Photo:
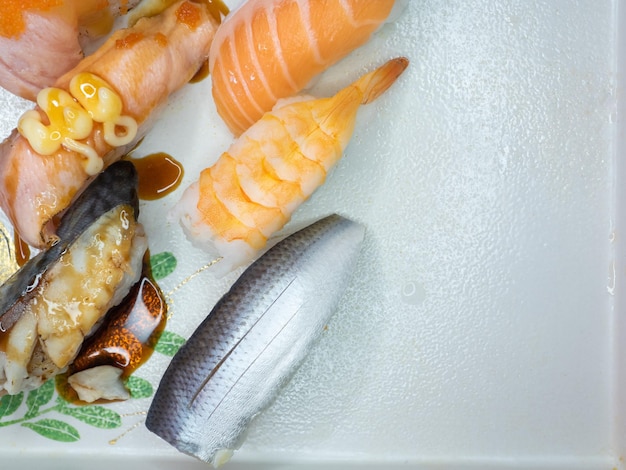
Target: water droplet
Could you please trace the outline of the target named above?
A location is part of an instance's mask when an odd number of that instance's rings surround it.
[[[418,305],[422,304],[426,296],[426,292],[423,286],[419,282],[411,281],[407,281],[402,287],[401,292],[402,300],[406,303],[413,305]]]

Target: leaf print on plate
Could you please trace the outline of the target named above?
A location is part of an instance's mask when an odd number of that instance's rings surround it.
[[[154,389],[151,383],[144,379],[132,375],[126,380],[125,384],[131,395],[132,399],[147,398],[153,395]]]
[[[150,263],[153,277],[156,281],[162,279],[172,273],[175,269],[177,265],[177,260],[175,256],[170,252],[162,252],[154,255],[150,257]]]
[[[90,405],[77,407],[63,406],[58,408],[58,411],[63,414],[73,417],[91,426],[103,429],[112,429],[120,427],[122,423],[122,419],[119,413],[99,405]]]
[[[24,393],[20,392],[19,394],[13,395],[7,395],[3,396],[0,400],[0,419],[6,416],[13,414],[19,408],[23,401],[24,397]]]
[[[159,340],[155,346],[155,351],[167,356],[173,357],[180,348],[186,341],[186,339],[180,335],[177,334],[170,331],[163,331],[163,332]]]
[[[29,419],[38,415],[40,407],[50,402],[54,394],[55,386],[53,380],[49,380],[40,387],[29,392],[27,396],[26,402],[28,410],[24,417],[25,419]]]
[[[75,442],[80,439],[80,435],[77,429],[65,422],[54,419],[43,419],[36,422],[22,423],[22,426],[31,429],[44,437],[61,442]]]

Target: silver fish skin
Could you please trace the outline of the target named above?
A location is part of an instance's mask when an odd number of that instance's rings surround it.
[[[217,466],[229,458],[234,450],[240,446],[250,421],[270,404],[293,374],[320,335],[334,311],[348,282],[364,236],[364,226],[337,215],[331,215],[312,224],[281,241],[250,266],[220,300],[172,360],[161,381],[148,413],[146,427],[182,452]]]
[[[129,204],[133,209],[136,220],[139,214],[139,201],[137,193],[138,174],[130,161],[118,161],[97,176],[94,180],[78,197],[62,216],[57,231],[58,241],[48,249],[40,252],[26,263],[0,286],[0,331],[6,331],[18,320],[42,276],[80,236],[104,214],[120,205]]]

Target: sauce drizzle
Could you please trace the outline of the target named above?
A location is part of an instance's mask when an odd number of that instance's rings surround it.
[[[207,60],[203,62],[203,63],[195,74],[190,80],[189,83],[197,83],[205,79],[209,74],[209,61]]]
[[[139,198],[145,200],[156,200],[161,198],[172,192],[180,185],[184,172],[182,164],[168,154],[163,152],[159,152],[140,158],[128,158],[134,165],[137,171],[139,180],[138,191]]]
[[[15,256],[15,260],[18,266],[21,267],[30,259],[31,254],[29,245],[23,241],[17,232],[14,232],[14,242]]]
[[[162,293],[152,276],[148,260],[150,255],[146,254],[142,276],[122,302],[108,312],[103,323],[94,335],[86,339],[78,355],[67,372],[56,377],[56,383],[59,394],[68,401],[77,404],[84,404],[68,382],[68,378],[75,373],[102,365],[114,366],[122,370],[122,377],[127,378],[151,357],[158,340],[165,327],[167,316],[167,306]],[[109,400],[100,400],[96,402],[106,402]]]

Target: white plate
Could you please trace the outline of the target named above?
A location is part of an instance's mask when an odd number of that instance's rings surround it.
[[[462,1],[412,0],[401,18],[381,29],[372,41],[328,72],[315,86],[314,93],[331,93],[390,57],[406,55],[412,65],[385,96],[362,111],[352,143],[328,181],[296,215],[291,226],[336,211],[366,225],[367,241],[354,280],[321,342],[271,408],[256,420],[243,447],[228,465],[233,469],[385,466],[393,462],[408,468],[624,468],[626,394],[623,356],[626,338],[622,291],[625,283],[624,210],[623,118],[624,12],[619,0]],[[150,398],[109,406],[122,415],[122,427],[103,431],[52,411],[44,416],[67,421],[81,433],[79,442],[58,444],[18,424],[0,428],[0,460],[20,470],[42,465],[49,469],[200,469],[206,466],[180,454],[147,431],[142,423]],[[136,155],[164,151],[185,163],[185,186],[227,147],[231,139],[214,112],[209,79],[186,87],[173,100]],[[162,217],[183,189],[164,199],[143,205],[141,217],[148,229],[152,254],[170,250],[179,261],[175,272],[161,281],[162,289],[168,293],[210,260],[187,243],[177,227],[163,224]],[[213,280],[206,272],[191,279],[174,293],[168,330],[187,336],[234,279]],[[4,136],[14,126],[24,104],[1,95]],[[169,359],[157,353],[137,374],[155,385]],[[13,417],[24,416],[24,406]]]

